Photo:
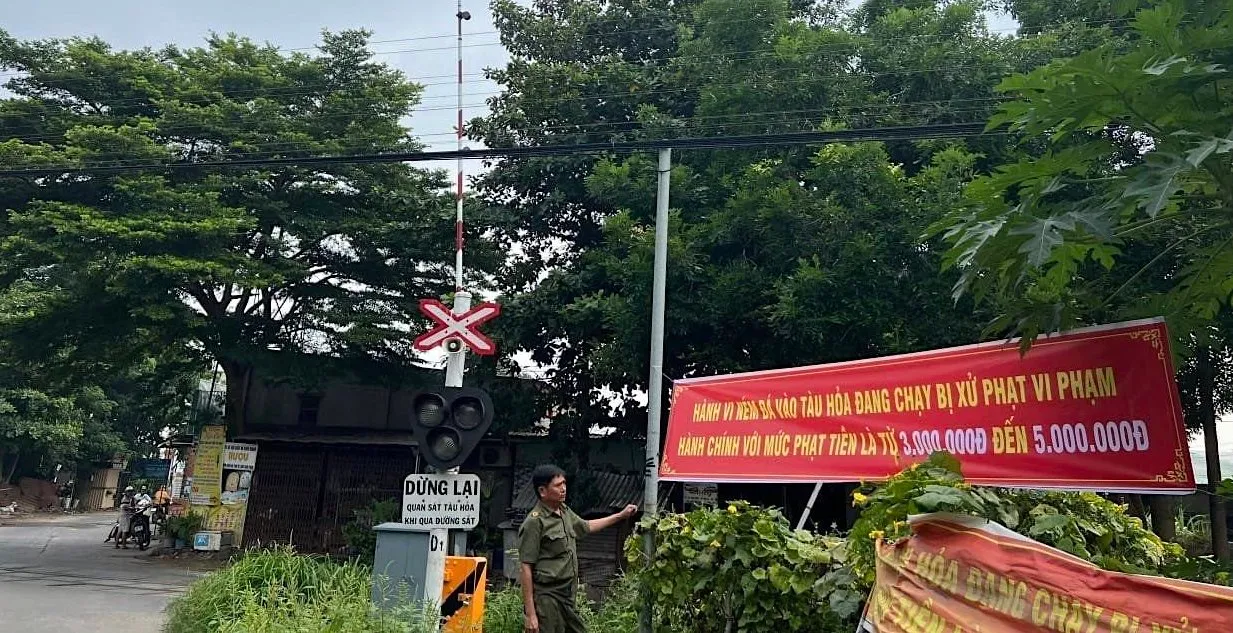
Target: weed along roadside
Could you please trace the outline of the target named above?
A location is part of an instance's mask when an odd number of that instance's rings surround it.
[[[656,631],[679,633],[753,632],[810,633],[852,633],[862,617],[891,631],[913,630],[913,621],[939,627],[919,630],[967,631],[986,617],[1014,632],[1065,631],[1074,608],[1100,631],[1134,633],[1131,621],[1160,630],[1217,633],[1222,628],[1181,628],[1165,620],[1180,609],[1192,609],[1188,622],[1233,621],[1233,592],[1229,570],[1208,559],[1188,557],[1180,546],[1162,541],[1122,506],[1092,493],[1028,491],[972,486],[964,481],[959,460],[949,454],[937,453],[880,484],[863,486],[851,496],[860,514],[849,533],[821,534],[793,529],[780,511],[739,502],[644,520],[638,529],[654,531],[658,542],[654,564],[646,564],[639,534],[631,535],[624,548],[629,570],[613,584],[599,605],[579,595],[579,613],[591,631],[609,633],[636,632],[641,595],[650,595]],[[372,568],[361,562],[338,562],[277,548],[248,552],[228,567],[199,581],[169,607],[168,633],[287,631],[418,633],[436,630],[435,615],[409,601],[384,613],[371,604]],[[482,626],[485,633],[523,633],[522,590],[513,584],[488,593]],[[1082,576],[1120,587],[1135,600],[1114,599],[1114,593],[1064,591],[1058,587]],[[890,577],[918,577],[911,587],[887,584]],[[1025,547],[1040,559],[1031,565],[1015,559]],[[932,610],[921,606],[930,603],[948,606]]]
[[[411,599],[404,606],[383,612],[371,604],[371,568],[359,562],[342,562],[296,553],[291,548],[281,547],[267,550],[254,550],[237,557],[233,564],[194,583],[184,595],[170,604],[165,633],[236,633],[308,631],[327,631],[342,633],[437,633],[437,615],[417,606]],[[590,602],[583,593],[579,598],[580,612],[592,631],[635,632],[637,587],[632,577],[616,582],[602,606]],[[487,602],[483,630],[493,633],[523,633],[521,595],[516,585],[491,594]]]
[[[435,620],[410,607],[386,613],[373,609],[371,603],[371,569],[359,563],[334,561],[295,553],[291,548],[281,547],[268,550],[255,550],[238,557],[231,565],[196,582],[169,606],[165,633],[237,633],[329,630],[339,633],[427,633],[436,631]]]

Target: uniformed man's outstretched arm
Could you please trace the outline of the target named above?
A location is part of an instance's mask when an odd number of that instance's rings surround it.
[[[631,504],[619,512],[599,519],[586,520],[587,532],[592,533],[605,529],[614,525],[635,515],[638,510],[638,506]]]

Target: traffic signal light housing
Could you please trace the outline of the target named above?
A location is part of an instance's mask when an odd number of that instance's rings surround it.
[[[467,458],[487,432],[493,420],[493,407],[491,398],[487,392],[476,388],[463,388],[440,387],[415,392],[412,401],[412,432],[421,455],[428,464],[440,471],[460,466]]]

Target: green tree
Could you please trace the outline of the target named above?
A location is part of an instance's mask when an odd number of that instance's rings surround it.
[[[1190,413],[1214,438],[1216,416],[1229,400],[1216,377],[1228,370],[1228,303],[1233,290],[1233,189],[1233,108],[1228,71],[1233,60],[1233,17],[1223,7],[1197,1],[1171,0],[1135,12],[1127,42],[1112,43],[1004,80],[1000,88],[1012,98],[990,122],[990,128],[1006,127],[1025,138],[1024,153],[968,185],[965,203],[941,224],[952,245],[946,262],[961,273],[954,292],[992,301],[999,313],[991,328],[1024,335],[1025,345],[1040,333],[1113,318],[1162,315],[1167,319],[1179,354],[1188,358],[1183,393],[1192,394]],[[1213,520],[1222,524],[1212,534],[1223,536],[1223,505],[1213,497]],[[1218,537],[1217,551],[1227,557],[1227,541]]]
[[[399,72],[372,60],[365,32],[326,33],[316,55],[283,53],[235,36],[211,36],[204,48],[116,51],[97,39],[21,42],[0,31],[0,66],[18,73],[5,84],[13,96],[0,102],[0,154],[9,166],[65,166],[62,176],[5,179],[4,279],[63,297],[61,310],[81,316],[97,300],[122,317],[60,334],[116,341],[135,328],[197,342],[223,366],[227,379],[227,417],[233,426],[239,421],[241,388],[257,354],[274,350],[406,361],[414,355],[406,343],[405,326],[417,323],[416,300],[447,291],[453,233],[443,174],[416,169],[402,163],[291,165],[204,170],[156,168],[163,161],[193,162],[418,150],[403,122],[422,91]],[[152,169],[134,173],[69,176],[73,167],[150,164]],[[484,266],[482,242],[474,242],[472,265]]]
[[[16,472],[48,476],[56,464],[88,463],[124,452],[149,453],[166,429],[176,430],[185,426],[190,416],[189,404],[206,363],[201,353],[138,331],[129,331],[121,340],[84,342],[69,311],[61,309],[60,295],[33,291],[30,285],[19,282],[0,295],[0,437],[0,476],[12,477]]]
[[[77,398],[53,396],[34,389],[0,389],[0,483],[10,480],[23,464],[23,456],[28,463],[33,458],[40,462],[45,456],[55,460],[73,460],[91,413],[80,406]],[[99,400],[97,392],[79,394],[83,400],[92,396]],[[94,438],[102,445],[112,438]],[[3,469],[7,462],[7,471]]]
[[[139,455],[146,455],[153,451],[161,440],[165,431],[172,432],[191,429],[198,416],[193,405],[208,363],[201,353],[179,346],[146,356],[105,383],[103,388],[107,396],[114,404],[110,418],[110,426],[116,431],[127,450]]]
[[[471,122],[470,132],[490,146],[529,145],[983,121],[999,100],[992,87],[1007,73],[1034,67],[1060,38],[1006,38],[988,33],[977,2],[871,3],[850,18],[835,12],[835,4],[776,0],[615,3],[576,1],[494,4],[497,23],[512,61],[489,75],[504,86],[488,117]],[[984,315],[942,297],[953,279],[937,276],[940,251],[917,233],[959,202],[954,195],[970,174],[1009,151],[1004,138],[966,143],[950,141],[678,152],[674,158],[665,373],[672,377],[791,366],[918,350],[976,340]],[[477,183],[493,238],[516,253],[498,279],[508,298],[499,327],[507,349],[521,347],[550,369],[552,431],[581,443],[594,423],[638,433],[644,422],[636,394],[646,386],[655,166],[647,156],[572,156],[500,160]]]

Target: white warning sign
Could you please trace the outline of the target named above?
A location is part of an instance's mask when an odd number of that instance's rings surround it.
[[[420,474],[408,476],[404,481],[404,493],[402,499],[402,521],[404,525],[425,529],[445,529],[468,530],[478,526],[480,511],[481,485],[479,476],[468,474]]]

